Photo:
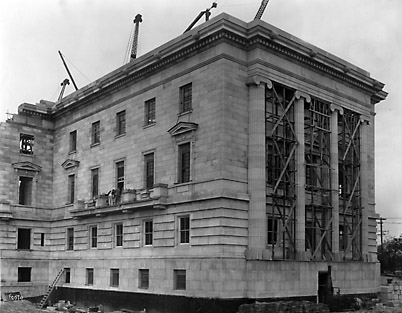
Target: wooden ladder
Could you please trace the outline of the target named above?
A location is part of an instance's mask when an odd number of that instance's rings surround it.
[[[51,285],[47,287],[49,288],[48,289],[46,293],[43,297],[38,306],[38,308],[42,309],[49,297],[54,288],[62,275],[64,271],[64,268],[62,268],[58,273],[55,278]]]

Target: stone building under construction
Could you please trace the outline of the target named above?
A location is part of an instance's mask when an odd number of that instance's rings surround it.
[[[369,73],[260,20],[246,23],[226,14],[221,14],[54,103],[42,100],[36,105],[25,103],[19,106],[18,113],[0,125],[0,213],[1,293],[19,291],[25,297],[43,296],[59,272],[58,293],[71,294],[75,292],[77,301],[100,295],[130,294],[134,297],[155,296],[229,300],[287,298],[321,299],[330,280],[334,289],[342,294],[372,294],[379,290],[379,265],[376,255],[376,226],[374,170],[374,105],[386,98],[382,83],[370,77]]]

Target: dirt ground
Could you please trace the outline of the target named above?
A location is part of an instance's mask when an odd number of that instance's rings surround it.
[[[21,301],[9,302],[0,302],[0,313],[41,313],[50,312],[50,311],[38,309],[35,304],[33,304],[26,300]],[[349,311],[349,313],[359,313],[357,312],[364,313],[402,313],[402,307],[386,307],[377,307],[372,310],[365,310],[365,309],[357,311]],[[187,313],[192,313],[191,311]],[[342,312],[345,313],[347,312]]]

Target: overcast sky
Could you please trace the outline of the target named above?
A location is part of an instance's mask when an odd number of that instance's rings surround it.
[[[58,49],[65,55],[68,65],[79,88],[84,86],[124,64],[134,16],[139,12],[144,19],[140,26],[138,52],[139,56],[180,35],[200,12],[211,6],[213,0],[12,0],[0,0],[0,121],[6,120],[6,112],[16,113],[18,105],[25,102],[36,103],[42,99],[56,101],[61,90],[60,83],[68,77],[58,54]],[[389,94],[387,100],[376,105],[376,211],[387,219],[383,227],[393,236],[402,235],[402,156],[402,4],[402,0],[271,0],[261,19],[370,72],[372,77],[384,83],[385,89]],[[247,22],[253,19],[260,5],[261,0],[217,0],[218,7],[211,10],[212,16],[225,12]],[[69,85],[65,94],[73,93],[74,87]]]

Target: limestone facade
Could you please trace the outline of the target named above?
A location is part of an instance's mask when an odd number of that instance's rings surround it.
[[[379,265],[376,258],[376,222],[374,184],[374,104],[385,99],[384,85],[370,77],[367,72],[261,21],[245,23],[224,13],[54,103],[43,101],[36,105],[22,104],[17,115],[0,125],[0,235],[2,292],[20,290],[24,296],[42,295],[61,268],[67,269],[58,284],[65,287],[216,298],[258,298],[318,296],[321,273],[331,276],[333,286],[345,294],[378,292],[379,286]],[[306,151],[314,150],[320,139],[328,154],[323,163],[311,165]],[[327,129],[308,132],[306,120],[309,113],[324,116]],[[340,164],[349,151],[354,151],[352,166],[347,163],[344,177]],[[121,196],[101,202],[101,195],[119,187]],[[273,155],[277,160],[276,172],[272,170]],[[312,111],[313,104],[326,111]],[[287,141],[280,139],[280,130]]]

